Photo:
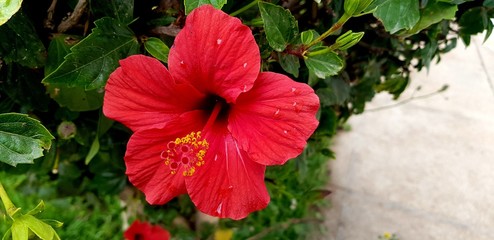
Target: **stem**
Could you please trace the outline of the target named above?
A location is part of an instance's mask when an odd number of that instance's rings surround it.
[[[332,51],[334,49],[330,47],[328,48],[327,48],[320,50],[312,52],[307,53],[306,56],[314,56],[327,53]]]
[[[255,0],[250,3],[246,5],[238,10],[230,14],[230,16],[235,16],[243,12],[257,4],[259,0]]]
[[[16,207],[15,206],[10,199],[3,186],[0,181],[0,197],[2,200],[4,206],[8,215],[12,218],[12,217],[16,211],[17,213],[18,208]]]
[[[333,33],[337,31],[342,28],[343,24],[351,18],[351,16],[344,13],[338,21],[329,29],[316,39],[307,45],[307,49],[311,47],[320,42]]]

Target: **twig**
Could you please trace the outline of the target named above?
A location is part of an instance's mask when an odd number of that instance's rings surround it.
[[[55,10],[57,2],[57,0],[52,0],[52,2],[50,6],[47,11],[47,19],[46,17],[44,24],[46,29],[47,28],[53,30],[55,27],[53,21],[53,17]]]
[[[431,93],[426,94],[418,96],[414,96],[415,91],[410,98],[406,99],[395,104],[388,105],[371,109],[367,109],[366,112],[378,111],[387,109],[403,105],[413,100],[427,98],[435,95],[447,90],[448,86],[449,85],[443,85],[441,88]]]
[[[59,33],[61,33],[65,32],[71,28],[78,23],[86,8],[88,3],[87,0],[79,0],[73,12],[67,18],[61,22],[57,29]]]
[[[494,96],[494,84],[490,76],[486,66],[483,58],[480,51],[479,47],[477,43],[478,42],[474,40],[475,48],[480,61],[482,67],[486,75],[488,84],[489,84],[492,93]]]
[[[160,26],[155,28],[151,30],[151,33],[158,35],[166,35],[175,37],[179,33],[181,29],[177,26],[173,24],[172,24],[168,26]]]

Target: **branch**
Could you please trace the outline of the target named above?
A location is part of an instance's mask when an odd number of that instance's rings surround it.
[[[155,28],[151,30],[151,33],[158,35],[164,35],[171,36],[175,37],[179,33],[181,29],[177,26],[173,24],[172,24],[168,26],[160,26]]]
[[[45,28],[47,28],[53,30],[55,27],[53,21],[53,17],[55,10],[57,2],[57,0],[52,0],[52,2],[50,6],[47,11],[47,17],[44,22]]]
[[[87,0],[79,0],[74,10],[67,19],[63,20],[60,24],[57,29],[59,33],[61,33],[65,32],[71,28],[76,24],[78,23],[88,4]]]

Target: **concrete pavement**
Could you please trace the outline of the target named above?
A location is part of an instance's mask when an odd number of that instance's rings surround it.
[[[400,99],[404,100],[413,95],[418,96],[439,90],[444,84],[450,85],[448,90],[428,98],[415,100],[395,107],[372,111],[395,103],[388,94],[380,94],[368,105],[365,113],[350,119],[351,131],[339,133],[333,147],[337,157],[330,165],[331,172],[332,207],[327,214],[326,224],[329,229],[329,240],[353,240],[376,239],[385,232],[396,233],[400,240],[454,240],[459,239],[494,240],[494,88],[494,36],[487,42],[482,44],[483,38],[473,38],[470,46],[466,49],[459,40],[459,46],[444,56],[438,65],[431,65],[429,72],[423,71],[412,76],[412,84]],[[413,93],[419,84],[422,90]]]

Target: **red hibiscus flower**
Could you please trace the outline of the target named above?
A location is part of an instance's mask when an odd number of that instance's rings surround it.
[[[152,225],[147,222],[140,222],[139,220],[135,220],[129,228],[124,232],[124,236],[126,240],[167,240],[171,238],[169,232],[157,225]]]
[[[260,72],[260,52],[250,29],[238,20],[208,5],[204,5],[191,12],[184,27],[177,36],[169,54],[168,69],[155,59],[140,55],[134,55],[120,61],[121,66],[111,74],[106,87],[103,111],[106,116],[121,122],[134,131],[128,143],[125,161],[130,182],[145,193],[147,201],[152,204],[163,204],[178,195],[187,193],[198,209],[207,214],[224,218],[242,219],[252,212],[267,207],[269,196],[264,183],[265,166],[282,164],[301,153],[309,137],[318,125],[315,115],[319,107],[319,99],[308,85],[296,82],[284,75],[271,72]]]

